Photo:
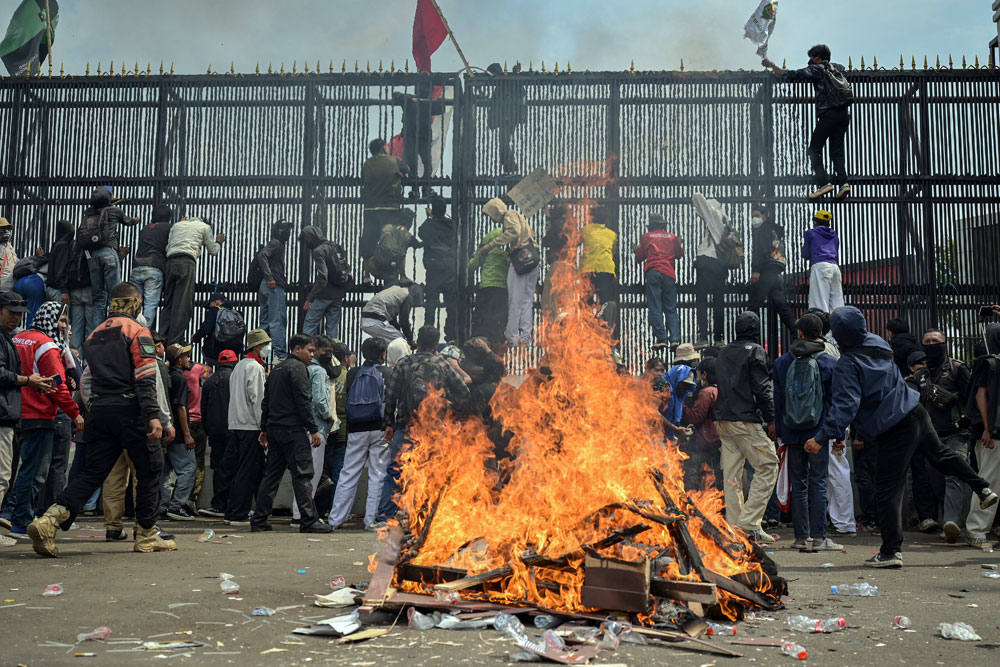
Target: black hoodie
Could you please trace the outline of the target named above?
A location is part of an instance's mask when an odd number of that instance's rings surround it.
[[[303,228],[299,235],[299,241],[311,250],[311,256],[315,272],[315,279],[311,288],[306,297],[306,301],[312,301],[318,298],[329,300],[338,300],[343,298],[351,281],[348,276],[346,284],[336,284],[336,277],[332,277],[330,269],[338,264],[337,256],[344,256],[343,249],[331,241],[327,240],[319,228],[311,225]]]
[[[288,285],[285,263],[285,244],[288,240],[292,224],[285,221],[278,221],[271,226],[271,238],[258,252],[254,259],[262,276],[265,281],[274,280],[278,288],[287,289]]]
[[[46,280],[47,286],[68,295],[68,271],[75,232],[72,222],[61,220],[56,223],[56,236],[48,254],[48,274]]]
[[[891,349],[892,347],[894,361],[905,379],[911,374],[908,364],[908,357],[914,352],[922,351],[922,346],[911,333],[903,333],[899,334],[895,334],[889,342]]]
[[[769,370],[769,362],[765,351],[759,344],[761,329],[759,317],[753,312],[744,312],[737,317],[735,325],[736,339],[720,351],[716,365],[718,396],[716,407],[716,421],[744,422],[769,423],[774,421],[773,385]]]
[[[140,222],[138,218],[127,217],[120,208],[112,205],[112,195],[105,187],[101,186],[93,190],[88,208],[84,211],[84,216],[92,215],[108,207],[107,219],[110,232],[110,239],[107,247],[117,250],[120,245],[119,226],[134,226]]]

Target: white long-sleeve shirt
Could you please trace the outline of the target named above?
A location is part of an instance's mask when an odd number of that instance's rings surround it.
[[[236,364],[230,377],[230,398],[228,414],[228,425],[230,430],[255,431],[260,431],[260,425],[265,383],[265,371],[259,362],[252,358],[244,358]]]
[[[218,254],[222,246],[216,241],[215,234],[209,225],[197,217],[184,219],[173,224],[171,228],[165,253],[168,258],[175,255],[188,255],[196,260],[200,258],[203,246],[213,256]]]

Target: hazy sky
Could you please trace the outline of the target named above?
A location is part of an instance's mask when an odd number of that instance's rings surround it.
[[[176,73],[204,73],[209,65],[226,72],[233,61],[238,71],[252,72],[258,61],[265,70],[269,62],[322,62],[325,71],[333,59],[338,72],[342,61],[389,65],[394,59],[398,67],[411,55],[411,29],[416,0],[61,0],[61,18],[54,50],[55,68],[64,62],[67,73],[81,74],[88,62],[132,66],[174,62]],[[637,69],[678,69],[682,57],[687,69],[760,68],[752,45],[742,38],[742,28],[758,0],[438,0],[470,63],[484,67],[494,61],[546,62],[548,68],[571,61],[573,69],[624,70],[634,58]],[[809,46],[820,41],[831,45],[836,60],[878,57],[880,64],[897,65],[901,53],[905,59],[953,55],[958,63],[963,55],[986,62],[988,41],[997,34],[989,0],[842,0],[782,0],[771,50],[772,59],[798,65]],[[458,70],[462,63],[447,40],[432,60],[436,71]],[[20,0],[2,0],[3,14],[8,17]]]

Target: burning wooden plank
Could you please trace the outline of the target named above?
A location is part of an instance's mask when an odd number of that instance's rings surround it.
[[[618,611],[647,612],[650,605],[649,591],[650,587],[650,562],[648,557],[637,563],[604,557],[588,549],[584,559],[584,582],[581,592],[581,602],[588,607]]]
[[[713,583],[675,580],[653,577],[650,583],[650,592],[656,596],[684,602],[692,602],[710,605],[717,603],[717,586]]]
[[[397,521],[392,521],[389,526],[384,536],[380,539],[377,563],[364,598],[363,604],[358,611],[365,614],[371,613],[383,604],[388,595],[389,586],[395,571],[400,551],[400,546],[404,536],[404,531],[401,523]]]

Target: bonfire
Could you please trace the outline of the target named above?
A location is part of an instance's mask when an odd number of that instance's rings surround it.
[[[536,339],[542,355],[518,387],[503,383],[491,402],[492,414],[511,438],[501,455],[482,421],[450,413],[440,392],[431,392],[408,431],[414,446],[402,454],[400,513],[380,536],[380,550],[371,560],[372,581],[365,598],[365,609],[462,602],[466,611],[526,608],[573,617],[602,618],[614,612],[639,627],[683,630],[707,617],[740,620],[748,609],[777,609],[787,588],[769,558],[738,529],[724,522],[722,493],[714,489],[684,489],[683,454],[665,435],[651,383],[618,372],[614,361],[612,331],[591,302],[592,288],[576,269],[581,227],[587,223],[594,198],[609,181],[605,165],[581,178],[578,164],[571,180],[563,173],[563,195],[574,200],[567,222],[568,249],[550,267],[556,316],[544,318]]]

